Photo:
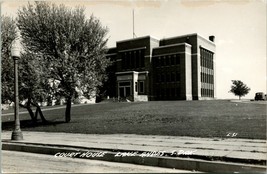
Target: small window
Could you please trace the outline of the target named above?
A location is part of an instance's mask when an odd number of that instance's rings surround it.
[[[139,93],[144,93],[144,81],[139,81]]]
[[[170,74],[166,74],[166,82],[170,82]]]
[[[155,67],[157,67],[157,63],[158,59],[157,58],[153,58],[154,62],[153,60],[154,66]]]
[[[180,73],[178,72],[176,72],[176,80],[177,82],[180,81]]]
[[[138,92],[138,84],[139,83],[135,82],[135,92]]]
[[[166,57],[166,66],[169,66],[170,65],[170,61],[169,57]]]
[[[161,77],[161,82],[165,82],[165,74],[162,74]]]
[[[141,57],[140,55],[141,59],[141,67],[145,67],[145,54],[143,49],[141,52]]]
[[[174,65],[175,59],[175,57],[173,56],[171,56],[171,65]]]
[[[175,73],[171,73],[171,82],[174,82],[175,80]]]
[[[161,75],[159,73],[157,77],[157,82],[161,82]]]
[[[176,64],[180,64],[180,55],[177,55],[176,58]]]

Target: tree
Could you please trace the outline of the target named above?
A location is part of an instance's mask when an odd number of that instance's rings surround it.
[[[105,58],[106,47],[107,39],[105,39],[108,29],[102,26],[99,20],[92,15],[87,20],[83,8],[78,7],[73,10],[61,4],[61,5],[52,4],[47,2],[34,2],[33,4],[29,4],[18,11],[18,26],[27,49],[41,57],[42,64],[46,69],[49,80],[58,81],[57,94],[65,97],[66,101],[65,121],[68,122],[71,120],[71,102],[80,95],[82,95],[88,98],[95,94],[97,87],[102,85],[102,82],[105,77],[105,72],[106,68],[109,64],[109,60]]]
[[[239,80],[232,80],[232,83],[234,84],[232,84],[230,92],[237,96],[239,96],[239,101],[243,95],[244,96],[249,93],[250,89],[248,86],[241,81]]]
[[[20,60],[19,61],[19,95],[20,101],[25,101],[25,104],[20,103],[20,106],[26,108],[28,111],[31,117],[34,122],[37,122],[37,117],[39,112],[41,118],[43,122],[47,122],[47,121],[44,117],[39,104],[47,100],[49,97],[51,93],[50,92],[49,84],[46,77],[46,72],[41,65],[40,58],[34,54],[27,51],[26,49],[25,51],[22,55]],[[36,107],[36,111],[34,116],[31,107],[32,106]]]
[[[37,122],[37,117],[39,113],[43,122],[47,122],[43,115],[40,107],[38,103],[42,97],[44,99],[48,91],[43,91],[44,83],[40,80],[44,73],[40,69],[37,62],[38,60],[33,57],[33,55],[26,51],[24,52],[19,60],[19,101],[20,101],[19,105],[27,109],[31,118],[33,122]],[[9,103],[14,102],[14,67],[13,60],[10,54],[11,43],[14,39],[19,37],[18,31],[16,27],[16,21],[10,17],[6,16],[1,16],[1,26],[2,48],[1,52],[2,58],[2,65],[1,69],[2,79],[1,77],[2,83],[2,103]],[[34,106],[37,108],[35,113],[35,115],[31,107]],[[41,90],[44,92],[39,91]]]
[[[1,93],[2,103],[9,103],[13,100],[14,92],[9,89],[13,86],[12,81],[14,84],[14,78],[13,61],[11,57],[11,49],[10,51],[11,46],[11,42],[17,37],[16,24],[14,20],[10,17],[6,16],[1,16],[1,40],[2,44],[1,51],[1,56],[2,60],[1,67],[1,84],[2,82],[1,88],[2,92]]]

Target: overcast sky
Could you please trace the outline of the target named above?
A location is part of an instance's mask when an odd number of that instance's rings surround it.
[[[211,35],[215,36],[216,49],[217,97],[221,99],[230,98],[239,98],[228,92],[231,85],[231,80],[241,80],[251,88],[250,93],[244,98],[254,98],[255,92],[266,92],[266,85],[267,81],[266,74],[266,0],[253,0],[255,1],[241,0],[236,1],[228,0],[208,0],[202,1],[184,0],[135,1],[79,1],[75,2],[65,1],[53,1],[59,3],[63,3],[68,6],[73,7],[80,5],[85,7],[88,18],[92,14],[101,20],[102,24],[108,27],[109,31],[108,35],[109,39],[108,46],[112,47],[116,46],[116,41],[133,38],[133,8],[135,15],[135,34],[139,37],[149,35],[159,39],[194,33],[197,33],[206,38]],[[1,14],[16,16],[16,12],[18,8],[27,3],[27,1],[4,1],[1,5]]]

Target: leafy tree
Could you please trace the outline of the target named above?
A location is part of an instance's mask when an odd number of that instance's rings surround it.
[[[14,84],[14,75],[13,64],[13,60],[11,57],[11,52],[10,48],[11,46],[11,42],[17,37],[16,24],[14,20],[10,17],[6,16],[1,16],[1,40],[2,44],[1,51],[1,56],[2,60],[1,67],[1,84],[2,82],[1,88],[2,92],[1,93],[2,103],[10,103],[13,99],[14,94],[13,89],[11,92],[10,88],[13,86],[12,81]]]
[[[239,80],[232,80],[232,83],[234,84],[232,84],[230,92],[237,96],[239,96],[239,101],[243,95],[244,96],[249,93],[250,89],[248,86],[241,81]]]
[[[36,122],[37,120],[38,112],[43,122],[47,122],[42,113],[39,103],[46,101],[51,94],[49,84],[46,77],[46,73],[41,65],[40,59],[35,55],[34,54],[27,51],[23,53],[19,62],[19,95],[20,101],[25,101],[25,104],[20,104],[20,106],[26,108],[28,111],[33,121]],[[34,116],[31,107],[32,106],[36,107],[36,111]]]
[[[22,37],[28,50],[40,56],[43,65],[46,69],[49,80],[58,82],[56,93],[61,96],[65,96],[66,102],[65,121],[68,122],[71,120],[71,102],[80,95],[82,95],[88,98],[95,94],[97,87],[102,85],[102,82],[105,77],[105,68],[109,65],[109,61],[105,57],[107,39],[105,39],[108,29],[102,26],[99,20],[92,15],[87,20],[83,8],[78,7],[74,9],[67,8],[66,6],[53,4],[46,2],[34,2],[33,4],[29,4],[18,11],[18,26],[21,32]]]
[[[45,98],[44,94],[47,94],[47,92],[41,92],[40,89],[44,87],[44,84],[40,82],[41,70],[35,65],[38,59],[34,59],[33,55],[29,54],[29,52],[24,52],[19,60],[19,75],[18,73],[19,79],[19,98],[20,102],[19,105],[27,109],[32,120],[36,123],[38,114],[39,113],[43,122],[47,121],[46,120],[43,115],[40,107],[38,103],[41,98]],[[10,103],[14,101],[14,63],[10,53],[11,43],[14,39],[19,37],[18,31],[16,27],[16,21],[10,17],[6,16],[1,16],[1,24],[2,50],[1,55],[2,53],[2,65],[1,69],[2,77],[2,103]],[[33,106],[37,107],[35,115],[31,107]]]

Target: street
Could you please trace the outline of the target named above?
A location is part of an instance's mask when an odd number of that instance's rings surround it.
[[[146,173],[150,172],[169,173],[187,173],[193,171],[179,170],[165,168],[138,165],[122,163],[109,162],[94,160],[77,159],[69,158],[57,158],[53,156],[49,155],[38,154],[21,152],[12,151],[8,151],[2,150],[2,173],[36,173],[40,172],[45,173],[51,172],[56,173],[112,173],[116,172],[121,173],[125,173],[129,172],[134,173]]]

